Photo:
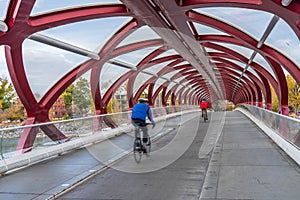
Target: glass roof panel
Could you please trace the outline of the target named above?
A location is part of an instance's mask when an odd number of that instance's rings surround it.
[[[226,66],[222,67],[224,68],[228,68],[228,69],[237,73],[240,75],[242,74],[242,72],[236,69]]]
[[[161,78],[158,78],[155,83],[154,86],[153,92],[157,92],[156,91],[162,84],[166,82],[166,80]]]
[[[217,44],[221,46],[223,46],[231,50],[235,51],[240,54],[249,59],[253,53],[254,52],[253,50],[246,47],[245,47],[238,45],[226,43],[216,42],[211,42]]]
[[[266,63],[266,61],[260,53],[257,53],[253,60],[253,61],[257,63],[263,67],[274,77],[275,77],[274,71],[273,70],[269,64],[267,61]]]
[[[177,79],[174,80],[179,83],[180,81],[186,78],[185,76],[181,76],[182,77],[178,77]]]
[[[174,66],[174,67],[177,66],[189,64],[189,62],[188,61],[185,61],[181,62]]]
[[[181,94],[184,95],[186,91],[190,90],[190,88],[189,87],[185,87],[182,92]]]
[[[218,50],[206,47],[203,48],[207,51],[205,52],[209,53],[214,52],[219,53],[223,53],[223,52]]]
[[[120,1],[116,0],[62,0],[64,1],[58,0],[51,0],[51,4],[49,1],[41,0],[37,0],[32,10],[32,13],[30,14],[34,15],[43,13],[51,11],[63,9],[71,7],[83,6],[97,4],[117,3],[120,3]]]
[[[5,56],[4,46],[2,45],[0,45],[0,77],[4,78],[8,78],[6,79],[10,80],[10,76],[8,70],[6,61]]]
[[[247,33],[252,36],[258,40],[260,39],[267,27],[273,16],[272,14],[263,11],[248,9],[240,8],[218,7],[215,7],[211,8],[201,8],[194,10],[200,13],[203,13],[210,16],[234,26]]]
[[[172,82],[168,85],[167,90],[168,93],[170,89],[178,83]]]
[[[126,63],[128,63],[134,66],[137,66],[139,62],[143,59],[149,54],[158,48],[160,47],[147,47],[149,48],[145,48],[130,52],[116,57],[117,60],[126,61]]]
[[[88,50],[98,52],[109,39],[118,29],[122,27],[123,24],[127,22],[131,18],[125,17],[116,17],[112,18],[106,18],[93,20],[89,20],[70,24],[65,25],[39,32],[44,35],[79,47]]]
[[[146,81],[147,80],[149,80],[152,76],[142,73],[139,73],[136,78],[135,81],[133,89],[133,94],[135,95],[138,90]]]
[[[224,32],[219,30],[212,27],[207,26],[199,23],[193,23],[197,31],[198,35],[201,35],[199,36],[204,35],[210,34],[219,35],[228,35],[228,34]]]
[[[167,51],[154,58],[153,60],[160,58],[174,55],[178,55],[178,52],[176,50],[172,49],[171,49]]]
[[[101,96],[103,96],[107,91],[112,84],[119,78],[124,74],[130,70],[130,69],[125,68],[109,63],[105,63],[101,71],[100,80],[100,84]]]
[[[162,77],[170,79],[168,78],[170,78],[179,72],[177,70],[173,70],[175,71],[172,71],[162,76]]]
[[[9,0],[0,0],[0,20],[4,20],[4,19],[6,15],[7,8],[9,3]]]
[[[57,48],[46,45],[26,39],[23,44],[23,55],[24,65],[30,87],[32,88],[33,93],[38,93],[42,95],[57,81],[67,73],[73,69],[81,63],[89,59],[85,57]]]
[[[169,61],[157,64],[152,66],[148,68],[147,67],[147,71],[149,71],[153,73],[157,73],[162,69],[168,65],[170,63],[174,61],[172,60],[173,61]]]
[[[180,85],[179,85],[175,91],[174,90],[175,94],[177,94],[177,92],[184,86]]]
[[[160,38],[151,28],[147,26],[142,26],[144,27],[141,27],[136,30],[124,39],[117,47],[123,46],[138,42],[150,40],[156,39],[160,39]]]
[[[246,63],[245,63],[235,60],[227,58],[224,58],[224,60],[227,60],[239,66],[244,69],[246,67]]]
[[[300,50],[300,43],[298,38],[296,35],[286,22],[281,19],[277,22],[277,23],[267,39],[266,39],[265,43],[283,54],[294,62],[298,65],[298,68],[300,65],[300,58],[299,54]]]
[[[253,69],[251,65],[249,65],[247,69],[247,71],[248,71],[254,75],[261,81],[260,75],[259,77],[258,75],[254,69]]]

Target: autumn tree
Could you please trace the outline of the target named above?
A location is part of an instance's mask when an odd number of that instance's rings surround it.
[[[66,110],[66,113],[68,115],[63,118],[67,118],[71,116],[72,114],[72,110],[73,96],[74,87],[75,87],[73,84],[71,85],[65,90],[61,96],[63,97]]]
[[[12,104],[9,108],[4,111],[5,115],[6,113],[7,119],[8,119],[12,121],[19,120],[23,121],[24,119],[24,113],[22,108],[14,104]]]
[[[278,112],[279,107],[279,103],[278,98],[274,89],[272,86],[273,85],[270,85],[272,100],[272,111],[277,112]]]
[[[296,114],[298,113],[298,109],[300,102],[300,88],[297,84],[297,83],[293,78],[291,75],[287,75],[286,77],[288,88],[288,93],[289,107],[293,108],[293,110]]]
[[[107,106],[107,111],[108,113],[112,113],[121,112],[120,104],[116,98],[114,97],[112,98],[111,98]]]
[[[9,81],[6,77],[0,77],[0,109],[5,110],[9,108],[12,103],[12,99],[15,97],[15,93],[13,85]]]

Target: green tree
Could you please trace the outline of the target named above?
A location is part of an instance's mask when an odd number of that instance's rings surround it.
[[[89,83],[86,79],[82,78],[78,78],[80,79],[76,82],[75,87],[73,91],[73,102],[80,110],[82,114],[86,113],[87,109],[88,108],[91,101],[90,100],[90,87]]]
[[[86,114],[88,110],[93,109],[92,102],[93,102],[92,97],[90,90],[90,86],[88,81],[84,78],[80,77],[77,82],[71,85],[63,92],[62,96],[64,99],[64,103],[66,107],[67,116],[64,116],[64,118],[68,118],[69,115],[70,118],[73,114],[77,115],[81,115]]]
[[[15,93],[13,85],[9,81],[6,77],[0,77],[0,109],[5,110],[9,108],[12,103],[12,99],[15,97]]]

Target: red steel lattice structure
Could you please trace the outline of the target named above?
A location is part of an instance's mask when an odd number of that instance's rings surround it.
[[[235,103],[250,103],[261,107],[264,98],[268,110],[272,109],[270,83],[279,98],[281,114],[288,115],[288,93],[284,70],[288,71],[299,85],[300,79],[299,67],[293,61],[277,50],[264,43],[264,38],[258,40],[234,26],[196,11],[195,9],[216,7],[243,8],[264,11],[274,15],[273,20],[282,19],[289,25],[296,35],[300,38],[300,1],[293,1],[287,6],[283,6],[280,0],[168,0],[123,0],[119,3],[80,6],[68,8],[31,16],[31,12],[36,2],[35,0],[10,0],[6,16],[1,24],[3,28],[0,32],[0,44],[5,46],[6,61],[11,80],[28,114],[27,124],[32,124],[50,121],[48,112],[59,96],[79,77],[91,69],[90,85],[94,100],[97,115],[106,113],[106,107],[116,89],[128,80],[128,93],[129,107],[131,108],[145,88],[149,88],[149,101],[152,106],[160,91],[162,95],[162,104],[166,106],[166,100],[171,97],[171,104],[175,105],[175,100],[189,104],[197,104],[201,98],[206,98],[212,102],[219,99],[228,99]],[[89,20],[125,16],[133,18],[124,25],[109,39],[101,50],[95,54],[88,60],[67,73],[50,88],[40,101],[36,100],[28,82],[23,60],[22,45],[25,39],[29,38],[51,44],[51,40],[44,39],[38,33],[45,30],[68,24]],[[158,46],[158,48],[144,57],[136,66],[114,81],[105,94],[100,94],[99,79],[103,65],[120,55],[144,48]],[[133,31],[145,25],[149,26],[159,35],[161,39],[145,40],[122,46],[117,46]],[[223,43],[228,43],[246,47],[261,55],[270,65],[274,72],[274,77],[264,67],[236,51],[221,45]],[[134,95],[133,91],[135,79],[139,73],[149,67],[168,61],[171,62],[158,71],[157,75],[145,81]],[[37,128],[26,128],[22,135],[17,149],[25,151],[32,148],[37,132]],[[68,141],[67,137],[53,125],[40,127],[53,141]],[[223,31],[226,35],[211,34],[207,35],[202,35],[196,31],[195,23],[205,25]],[[172,77],[155,90],[154,85],[160,76],[176,71]],[[247,71],[227,59],[234,60],[251,65],[257,74]],[[176,50],[179,54],[156,58],[170,49]],[[180,77],[186,77],[167,90],[168,85]],[[206,53],[202,51],[204,47],[217,50],[217,52]],[[179,89],[180,84],[188,84],[189,90]],[[74,53],[86,54],[72,49]],[[63,44],[61,48],[67,48]],[[110,126],[114,126],[113,121]]]

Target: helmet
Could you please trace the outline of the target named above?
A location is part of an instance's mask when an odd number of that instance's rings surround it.
[[[202,99],[202,102],[205,102],[206,100],[207,99]]]
[[[144,98],[139,98],[141,99],[138,99],[140,103],[149,102],[148,99]]]

